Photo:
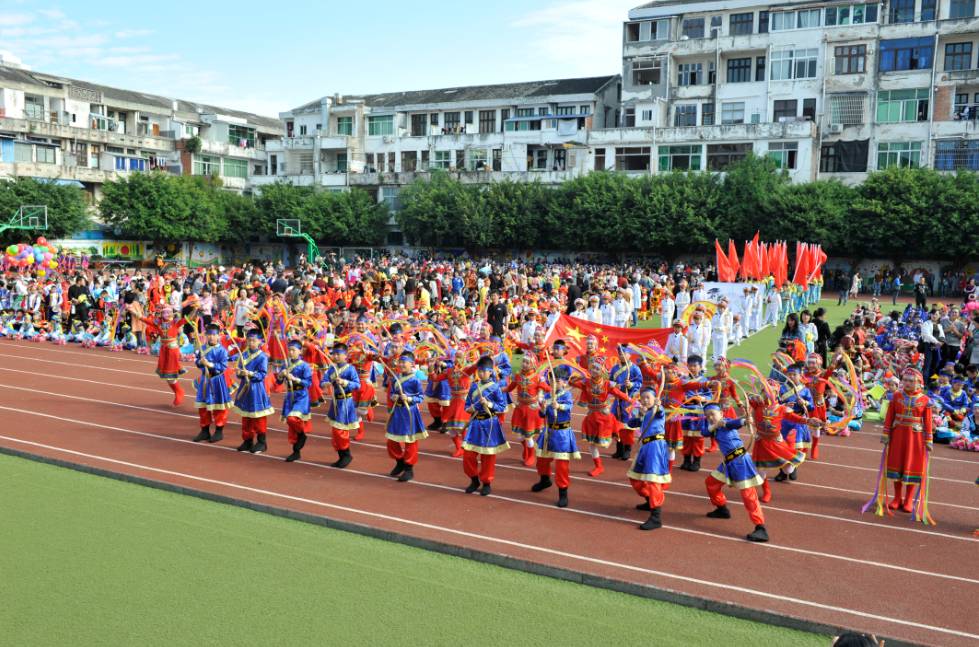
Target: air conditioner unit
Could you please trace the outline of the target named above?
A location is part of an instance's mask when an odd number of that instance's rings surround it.
[[[384,136],[382,139],[383,143],[388,144],[393,143],[394,141],[394,137],[392,136]]]
[[[843,130],[843,124],[830,124],[828,130],[829,134],[841,134]]]

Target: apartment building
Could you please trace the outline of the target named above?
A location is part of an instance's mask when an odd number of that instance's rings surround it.
[[[229,190],[246,191],[252,177],[267,174],[266,146],[284,134],[279,120],[228,109],[115,88],[33,71],[6,59],[0,66],[0,178],[26,176],[82,186],[93,200],[98,200],[103,183],[130,173],[160,169],[183,175],[218,175]]]
[[[434,169],[445,170],[465,182],[483,183],[501,180],[559,182],[592,169],[587,139],[590,129],[617,126],[619,76],[609,76],[352,96],[329,95],[279,115],[285,125],[285,138],[268,145],[269,175],[255,180],[258,185],[279,180],[340,190],[353,185],[371,190],[396,210],[399,188]]]
[[[784,2],[774,5],[748,0],[660,0],[632,9],[623,28],[622,128],[590,133],[597,167],[633,171],[663,171],[680,168],[722,171],[726,165],[752,153],[771,156],[798,181],[835,177],[847,182],[860,182],[868,172],[894,165],[930,166],[940,170],[979,170],[979,133],[975,132],[979,108],[979,25],[974,0],[893,0],[889,2]]]

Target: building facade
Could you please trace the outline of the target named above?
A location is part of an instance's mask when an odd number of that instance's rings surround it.
[[[184,175],[218,175],[227,189],[241,192],[249,188],[253,177],[267,174],[266,146],[283,135],[282,121],[247,113],[80,81],[32,71],[7,60],[0,67],[0,178],[31,177],[82,186],[94,202],[100,197],[102,183],[132,173],[158,169]]]

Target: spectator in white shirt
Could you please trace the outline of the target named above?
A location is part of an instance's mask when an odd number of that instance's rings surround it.
[[[732,314],[728,308],[728,303],[726,299],[723,299],[718,303],[717,310],[711,320],[711,340],[713,347],[713,362],[721,358],[726,358],[727,348],[733,327],[733,319]]]
[[[527,312],[525,320],[521,328],[520,341],[525,344],[532,344],[539,326],[536,312]]]
[[[627,289],[620,290],[617,298],[613,301],[612,305],[614,312],[614,326],[625,328],[629,326],[629,320],[631,313],[631,309],[630,304],[626,297]]]
[[[602,324],[602,312],[599,303],[599,297],[596,295],[592,295],[589,299],[589,306],[586,312],[586,319],[593,323]]]
[[[597,323],[607,326],[615,326],[615,310],[611,302],[611,294],[607,292],[602,293],[600,309],[601,313],[601,321]]]
[[[666,355],[680,364],[685,364],[687,360],[689,343],[686,336],[683,331],[683,323],[678,320],[672,323],[672,331],[668,337],[666,346],[664,350]]]
[[[579,298],[575,300],[575,307],[574,311],[570,315],[571,317],[582,320],[588,321],[589,317],[585,307],[586,303],[583,299]]]
[[[689,344],[688,350],[690,355],[696,355],[702,357],[706,357],[709,346],[711,337],[710,323],[704,320],[702,310],[696,310],[693,314],[687,332],[687,337]]]

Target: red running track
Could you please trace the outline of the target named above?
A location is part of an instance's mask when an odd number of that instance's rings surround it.
[[[732,605],[822,626],[848,627],[914,643],[962,646],[979,642],[979,625],[967,602],[979,596],[975,502],[979,456],[937,446],[933,457],[932,508],[938,527],[913,524],[905,514],[881,518],[858,513],[873,487],[880,455],[878,436],[872,429],[848,438],[826,438],[821,445],[822,460],[802,465],[798,482],[773,485],[774,500],[764,507],[771,544],[751,544],[742,538],[752,527],[732,490],[732,520],[711,520],[703,515],[711,509],[702,483],[706,475],[677,471],[663,510],[664,528],[646,533],[635,528],[647,515],[633,509],[638,500],[625,478],[626,463],[606,459],[606,473],[599,480],[587,477],[590,459],[572,465],[571,508],[555,508],[556,491],[530,492],[537,472],[522,465],[517,445],[500,458],[492,496],[465,495],[461,460],[451,458],[451,440],[436,433],[424,442],[414,482],[398,483],[386,475],[392,465],[384,447],[383,423],[370,423],[365,440],[353,445],[354,463],[344,471],[327,466],[336,458],[328,439],[328,423],[318,415],[302,461],[289,465],[281,459],[289,453],[283,422],[270,420],[269,455],[237,454],[239,422],[233,419],[221,444],[190,443],[198,428],[191,396],[180,409],[170,408],[171,391],[152,374],[154,359],[130,354],[6,340],[0,343],[0,447],[193,490],[491,554],[620,582],[629,590],[647,586],[659,597],[698,598],[713,608]],[[713,467],[718,454],[707,454],[703,465]]]

